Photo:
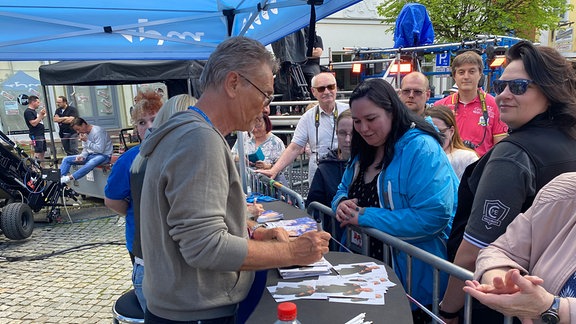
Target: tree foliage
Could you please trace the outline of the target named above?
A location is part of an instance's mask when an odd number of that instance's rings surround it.
[[[564,0],[455,0],[451,1],[441,0],[419,0],[414,2],[424,5],[427,9],[435,31],[437,41],[444,42],[456,42],[468,39],[474,39],[476,35],[482,34],[501,35],[509,35],[531,39],[536,31],[556,29],[564,13],[573,8]],[[391,25],[390,31],[393,31],[396,18],[407,1],[392,1],[382,2],[377,8],[378,12],[383,18],[383,22]]]

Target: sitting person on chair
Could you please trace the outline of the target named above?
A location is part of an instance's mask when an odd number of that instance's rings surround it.
[[[79,139],[81,140],[83,149],[80,155],[76,155],[68,156],[63,159],[60,169],[61,175],[61,183],[65,184],[73,180],[78,180],[87,174],[93,169],[99,165],[109,162],[113,151],[113,147],[111,139],[102,127],[88,124],[83,118],[77,117],[72,124],[73,129],[79,134]],[[84,165],[71,175],[67,175],[72,165]]]

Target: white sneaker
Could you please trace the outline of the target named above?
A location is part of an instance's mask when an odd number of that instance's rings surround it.
[[[60,182],[61,184],[65,184],[71,181],[71,177],[69,176],[62,176]]]

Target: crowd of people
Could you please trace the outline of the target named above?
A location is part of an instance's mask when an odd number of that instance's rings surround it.
[[[338,84],[332,73],[316,71],[309,88],[317,103],[302,115],[289,144],[273,134],[269,111],[274,91],[274,73],[279,69],[273,55],[259,43],[245,37],[233,37],[218,46],[208,60],[200,78],[203,93],[198,99],[182,94],[165,100],[155,91],[140,93],[131,113],[141,144],[124,153],[113,166],[105,191],[107,207],[126,217],[126,244],[133,266],[133,283],[147,323],[244,323],[262,293],[262,269],[307,264],[319,260],[328,250],[329,232],[310,232],[292,240],[282,228],[267,228],[251,219],[263,211],[262,206],[247,204],[236,162],[245,157],[248,166],[288,186],[284,171],[308,147],[308,194],[305,205],[315,201],[330,207],[340,227],[354,226],[375,228],[475,273],[474,281],[463,282],[445,274],[440,275],[440,315],[447,324],[460,322],[466,292],[477,299],[472,310],[474,321],[492,322],[507,314],[523,320],[543,318],[549,323],[567,323],[576,316],[576,261],[574,257],[576,160],[576,74],[567,60],[554,49],[521,40],[507,51],[507,67],[492,85],[496,98],[483,90],[480,82],[484,66],[480,55],[472,50],[455,56],[451,68],[457,91],[429,107],[430,89],[428,77],[417,71],[403,77],[399,90],[383,79],[366,79],[353,90],[347,105],[336,101]],[[62,95],[54,119],[59,125],[64,149],[69,155],[62,161],[62,184],[79,179],[97,165],[110,161],[113,146],[104,129],[86,122]],[[409,266],[409,257],[400,251],[392,259],[396,273],[404,285],[410,272],[413,296],[423,305],[432,306],[434,274],[430,265],[415,258]],[[47,113],[31,95],[25,117],[37,158],[42,159],[45,148],[42,122]],[[244,141],[231,147],[224,137],[233,132],[243,132]],[[414,323],[426,323],[429,319],[414,308]],[[347,241],[346,232],[332,233],[338,241]],[[82,142],[82,153],[75,151],[77,139]],[[72,164],[83,165],[69,176]],[[241,144],[246,156],[237,154]]]

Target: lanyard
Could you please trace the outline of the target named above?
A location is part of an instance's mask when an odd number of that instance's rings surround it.
[[[487,127],[488,125],[488,118],[487,107],[485,97],[485,93],[479,90],[477,91],[481,104],[484,120],[482,123],[478,123],[482,126]],[[457,93],[452,95],[452,103],[454,106],[454,111],[456,115],[458,111],[459,101],[459,94]]]
[[[481,104],[483,116],[483,120],[478,124],[484,127],[484,132],[481,141],[477,144],[465,140],[465,142],[470,142],[473,149],[475,149],[482,145],[486,137],[488,124],[488,119],[489,117],[487,111],[487,107],[485,98],[486,96],[483,91],[478,90],[478,94]],[[457,114],[459,102],[459,94],[457,93],[452,95],[452,103],[454,106],[454,111],[455,115]]]
[[[316,106],[315,114],[315,118],[316,138],[316,162],[318,165],[319,161],[319,136],[320,116],[320,112],[319,105]],[[338,116],[338,108],[336,103],[333,111],[334,123],[332,131],[332,135],[329,150],[333,149],[332,148],[335,132],[336,124]]]
[[[213,127],[213,125],[208,116],[201,110],[194,106],[191,106],[187,109],[193,110],[202,116],[208,124]]]

